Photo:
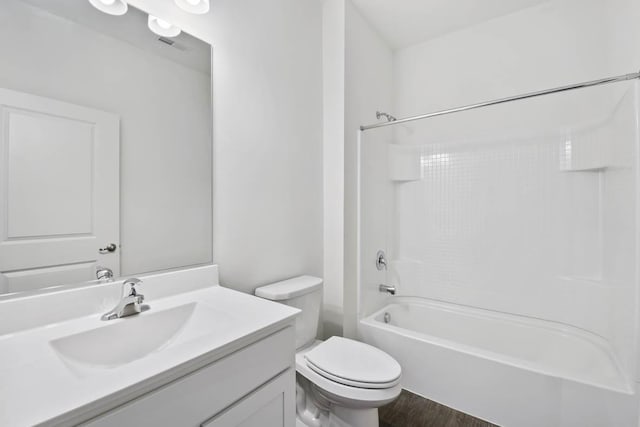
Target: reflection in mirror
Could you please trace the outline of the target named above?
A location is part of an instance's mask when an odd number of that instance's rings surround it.
[[[96,279],[97,267],[112,270],[114,277],[212,262],[212,178],[211,46],[183,32],[174,37],[161,37],[149,30],[147,14],[132,7],[122,17],[102,13],[86,1],[50,0],[1,0],[0,5],[0,50],[3,56],[0,71],[0,294],[17,293]]]

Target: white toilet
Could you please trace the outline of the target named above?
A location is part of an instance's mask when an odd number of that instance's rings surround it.
[[[397,398],[401,391],[400,379],[401,375],[401,367],[395,359],[375,347],[350,339],[339,337],[332,337],[323,342],[316,340],[322,297],[322,279],[309,276],[301,276],[255,289],[255,294],[260,297],[289,305],[302,310],[296,321],[297,419],[297,427],[378,427],[378,407],[390,402]]]

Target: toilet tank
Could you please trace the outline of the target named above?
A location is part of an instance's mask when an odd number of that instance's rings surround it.
[[[296,331],[296,349],[300,349],[314,342],[317,334],[322,300],[322,286],[323,282],[321,278],[310,276],[300,276],[260,287],[255,290],[255,295],[259,297],[267,299],[300,309],[302,311],[298,316],[295,323]]]

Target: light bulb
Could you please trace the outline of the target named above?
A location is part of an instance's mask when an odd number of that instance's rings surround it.
[[[181,29],[174,25],[169,22],[151,15],[148,15],[148,26],[151,31],[160,36],[165,37],[176,37],[181,33]]]
[[[112,15],[117,15],[115,16],[124,15],[128,10],[128,6],[126,0],[88,0],[91,5],[102,12]]]
[[[168,29],[171,28],[172,25],[166,21],[165,21],[161,19],[157,18],[156,23],[157,21],[158,26],[164,29]]]
[[[189,13],[196,14],[203,14],[207,13],[210,9],[210,0],[174,0],[175,4],[183,10]]]

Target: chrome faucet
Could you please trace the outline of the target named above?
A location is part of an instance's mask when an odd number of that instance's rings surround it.
[[[379,291],[388,293],[395,296],[396,290],[395,286],[380,284],[379,287]]]
[[[104,314],[101,318],[103,320],[110,320],[138,314],[143,310],[144,295],[138,293],[135,286],[143,282],[139,279],[135,278],[127,279],[123,284],[122,293],[122,297],[118,304],[110,311]]]

